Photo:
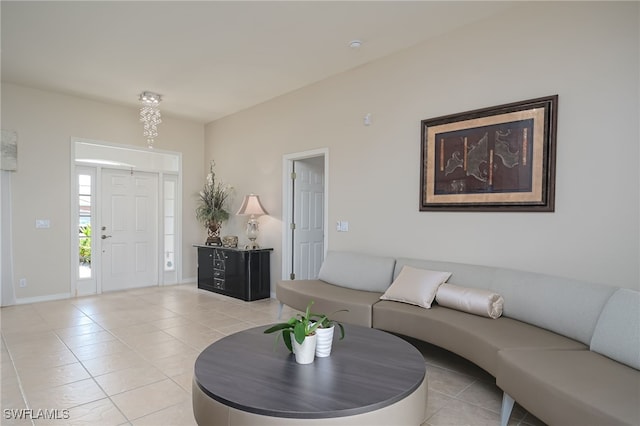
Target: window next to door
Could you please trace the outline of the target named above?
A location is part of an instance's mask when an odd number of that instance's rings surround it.
[[[163,273],[162,282],[163,285],[178,283],[178,267],[179,257],[177,256],[179,244],[179,217],[178,213],[179,209],[179,198],[178,175],[165,173],[162,178],[162,191],[163,207],[162,211],[163,223],[162,229],[163,241],[163,246],[162,269]]]
[[[164,200],[165,204],[164,213],[164,271],[166,272],[175,270],[175,215],[176,182],[168,180],[164,180]]]
[[[92,208],[93,204],[92,175],[79,173],[77,176],[78,182],[78,252],[79,278],[91,278],[92,274],[91,264],[92,248]]]

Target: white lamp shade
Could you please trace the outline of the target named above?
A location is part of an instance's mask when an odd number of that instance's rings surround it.
[[[258,195],[252,194],[245,196],[242,204],[236,215],[252,215],[256,216],[263,215],[267,215],[268,213],[261,203]]]

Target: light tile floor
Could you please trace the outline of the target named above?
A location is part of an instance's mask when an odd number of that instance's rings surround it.
[[[245,302],[198,289],[194,284],[139,289],[73,299],[7,307],[0,310],[1,343],[1,425],[177,425],[195,425],[191,407],[191,382],[194,362],[200,352],[214,341],[240,330],[277,321],[278,302],[270,299],[252,302]],[[426,425],[499,425],[501,394],[492,376],[465,360],[436,347],[411,340],[423,353],[428,370],[429,392]],[[516,405],[509,425],[542,425],[540,421]],[[12,410],[29,409],[36,420],[10,418]],[[69,419],[47,420],[40,410],[58,410],[57,416]],[[286,308],[283,317],[287,318],[296,312]]]

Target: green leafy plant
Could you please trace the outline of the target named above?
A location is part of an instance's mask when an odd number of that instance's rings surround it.
[[[311,307],[314,302],[310,301],[304,314],[297,314],[296,316],[292,317],[286,322],[276,324],[265,330],[264,333],[268,334],[280,331],[284,342],[289,351],[293,352],[291,336],[293,335],[297,344],[302,344],[307,336],[313,335],[318,327],[319,328],[326,317],[324,315],[311,313]],[[279,334],[276,340],[279,338]]]
[[[339,340],[343,340],[345,336],[345,332],[343,324],[334,319],[333,319],[328,316],[324,314],[319,314],[311,313],[311,317],[320,324],[320,328],[329,328],[332,326],[337,326],[340,331],[340,336]],[[330,314],[332,316],[340,312],[349,312],[346,308],[341,310],[337,310]]]
[[[230,215],[226,206],[228,198],[232,190],[231,186],[223,184],[216,180],[214,170],[215,162],[211,161],[210,166],[210,170],[207,176],[207,181],[199,195],[199,204],[196,209],[196,217],[198,221],[202,223],[205,227],[209,229],[213,227],[218,230],[222,222],[227,221]]]
[[[79,259],[80,263],[87,264],[91,264],[91,225],[83,225],[85,226],[80,226],[79,230],[81,236],[79,240]]]

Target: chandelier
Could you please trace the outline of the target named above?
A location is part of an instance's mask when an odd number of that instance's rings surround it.
[[[139,99],[142,105],[140,111],[140,120],[143,124],[143,134],[147,139],[148,148],[153,148],[154,138],[158,137],[157,125],[162,123],[160,111],[158,106],[161,99],[161,95],[154,93],[145,91],[140,94]]]

